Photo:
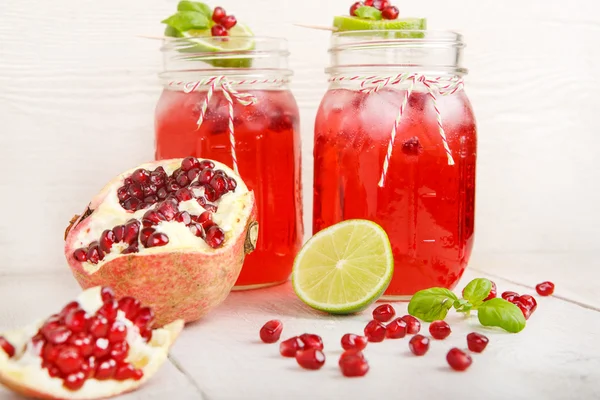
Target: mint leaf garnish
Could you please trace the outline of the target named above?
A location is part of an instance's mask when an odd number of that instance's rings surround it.
[[[193,1],[183,0],[178,3],[177,10],[180,11],[193,11],[198,12],[204,15],[211,20],[213,11],[210,6],[204,3]]]
[[[446,316],[449,310],[458,299],[456,295],[448,289],[442,288],[432,288],[430,289],[422,290],[414,294],[408,306],[408,310],[409,314],[426,322],[431,322],[435,320],[443,320]]]
[[[478,307],[478,317],[481,324],[485,326],[490,326],[499,327],[511,333],[517,333],[526,327],[526,321],[520,309],[514,304],[500,298],[495,298],[485,302]]]
[[[463,297],[467,300],[472,304],[476,306],[482,303],[484,299],[488,296],[492,288],[492,284],[490,280],[483,278],[477,278],[468,283],[463,292]]]
[[[179,32],[185,32],[192,29],[196,29],[200,30],[207,29],[209,25],[209,19],[203,14],[196,11],[179,11],[161,22],[175,29]]]
[[[382,20],[382,12],[375,8],[370,6],[361,6],[355,11],[355,15],[360,18],[374,20]]]
[[[468,300],[462,299],[460,299],[455,301],[454,306],[457,312],[469,312],[473,307],[473,306]]]

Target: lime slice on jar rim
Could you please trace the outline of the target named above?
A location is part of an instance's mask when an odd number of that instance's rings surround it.
[[[401,18],[393,20],[372,20],[349,16],[335,16],[333,23],[334,28],[337,28],[337,32],[352,31],[384,30],[397,31],[401,30],[406,31],[421,31],[427,29],[427,22],[426,18]]]
[[[377,300],[388,287],[393,275],[394,263],[391,245],[388,236],[382,227],[373,222],[365,220],[348,220],[334,225],[315,234],[302,248],[295,259],[292,274],[292,285],[296,294],[301,300],[312,308],[334,314],[349,314],[362,311]]]

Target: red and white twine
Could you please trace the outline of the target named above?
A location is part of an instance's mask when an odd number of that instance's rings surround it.
[[[437,103],[436,90],[441,96],[450,95],[455,93],[463,88],[464,84],[462,79],[458,77],[441,77],[429,78],[421,74],[412,74],[406,73],[393,76],[373,76],[331,77],[330,82],[355,81],[360,81],[361,91],[365,93],[374,93],[387,86],[409,83],[397,116],[393,126],[387,150],[379,183],[379,188],[384,186],[394,146],[398,128],[404,114],[408,100],[416,84],[421,83],[426,87],[428,93],[431,98],[436,115],[437,123],[443,147],[446,153],[448,165],[454,165],[454,160],[448,144],[440,112]]]
[[[249,93],[240,93],[232,87],[235,85],[247,85],[268,84],[283,83],[286,81],[281,79],[259,80],[245,80],[233,81],[222,75],[220,76],[213,76],[200,81],[190,82],[174,81],[169,83],[169,86],[183,86],[184,93],[190,93],[201,87],[208,87],[206,95],[200,108],[200,114],[196,124],[199,130],[207,114],[209,104],[213,95],[216,90],[221,90],[228,104],[228,121],[229,139],[231,148],[233,168],[236,174],[239,174],[236,150],[236,146],[234,126],[234,101],[244,106],[254,105],[258,102],[257,97]]]

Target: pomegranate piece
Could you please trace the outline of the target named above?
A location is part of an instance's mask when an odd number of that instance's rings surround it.
[[[368,363],[362,355],[350,355],[344,356],[343,354],[340,358],[339,365],[343,375],[347,377],[360,377],[366,375],[369,370],[369,366]]]
[[[420,331],[421,325],[418,319],[410,315],[406,315],[400,318],[407,323],[407,334],[416,334]]]
[[[517,298],[515,298],[513,302],[517,302],[517,301],[521,303],[529,309],[532,314],[537,308],[537,302],[533,296],[524,294],[526,295],[522,295]]]
[[[549,296],[553,294],[554,292],[555,284],[549,281],[546,281],[536,285],[536,289],[537,293],[541,296]]]
[[[225,27],[225,29],[229,30],[234,27],[237,23],[237,20],[235,16],[233,15],[228,15],[223,18],[222,18],[220,23]]]
[[[262,327],[259,332],[261,340],[265,343],[273,343],[279,340],[283,330],[283,325],[281,321],[277,320],[271,320],[266,323]]]
[[[495,282],[491,281],[492,286],[489,295],[482,301],[487,301],[493,298],[496,298],[497,294],[497,288]]]
[[[381,342],[385,339],[386,333],[386,328],[380,321],[372,320],[365,326],[364,331],[364,335],[367,337],[369,342]]]
[[[88,251],[86,256],[88,261],[94,264],[98,264],[101,258],[101,255],[100,250],[98,245],[94,245],[89,247]]]
[[[212,18],[212,19],[215,23],[219,24],[223,18],[227,15],[225,9],[221,7],[215,7],[213,11]]]
[[[211,29],[211,35],[215,37],[219,37],[228,36],[228,34],[227,29],[223,26],[219,24],[215,24]]]
[[[474,332],[467,334],[467,342],[469,350],[473,352],[480,353],[485,349],[489,341],[487,337],[481,334]]]
[[[501,297],[506,300],[510,302],[513,302],[513,300],[519,297],[519,294],[515,292],[511,291],[506,291],[502,293]]]
[[[384,304],[377,307],[373,310],[373,318],[378,321],[383,322],[387,322],[391,320],[395,315],[395,311],[393,307],[389,304]]]
[[[74,250],[74,257],[77,261],[82,262],[88,261],[87,260],[87,249],[81,248]]]
[[[439,340],[442,340],[448,337],[451,333],[451,328],[445,321],[439,320],[431,323],[429,327],[429,331],[432,337]]]
[[[323,350],[323,342],[321,337],[315,334],[310,334],[307,333],[300,335],[299,338],[303,343],[304,345],[304,349],[312,349]]]
[[[527,321],[531,315],[531,309],[530,309],[524,304],[517,300],[516,300],[512,303],[514,304],[520,309],[523,314],[523,315]]]
[[[416,335],[411,338],[409,343],[409,347],[412,353],[418,356],[422,356],[428,351],[429,347],[430,339],[422,335]]]
[[[341,367],[346,358],[353,357],[355,356],[364,359],[364,355],[362,351],[357,349],[350,349],[348,350],[347,350],[342,353],[338,362],[339,366]]]
[[[357,2],[355,2],[351,7],[349,12],[351,16],[357,16],[356,13],[357,9],[363,6],[363,4],[359,1]]]
[[[169,243],[169,238],[164,233],[156,232],[152,234],[148,237],[145,247],[149,248],[159,246],[163,246]]]
[[[297,351],[295,357],[298,364],[303,368],[313,370],[317,370],[321,368],[325,363],[325,357],[324,353],[320,350],[315,348],[308,348],[310,349],[301,350]]]
[[[295,357],[296,353],[300,350],[304,350],[304,343],[296,336],[283,341],[280,344],[280,354],[285,357]]]
[[[13,345],[6,339],[4,337],[0,336],[0,348],[7,354],[9,358],[12,358],[15,354],[15,349]]]
[[[461,350],[457,348],[452,348],[447,354],[446,358],[448,363],[451,367],[453,369],[457,371],[465,371],[472,363],[472,357]]]
[[[387,8],[390,7],[390,3],[389,0],[374,0],[373,3],[373,7],[374,7],[379,10],[382,11]]]
[[[398,18],[399,14],[399,10],[397,7],[393,6],[388,6],[382,10],[382,18],[385,19],[390,20],[394,20]]]
[[[400,318],[397,318],[389,323],[386,327],[386,337],[391,339],[402,338],[406,336],[407,330],[407,325],[405,321]]]
[[[366,336],[362,336],[348,333],[342,336],[341,341],[341,345],[344,350],[361,350],[365,349],[368,343],[368,339]]]
[[[207,230],[205,240],[208,245],[213,248],[219,248],[223,244],[225,240],[225,236],[224,232],[219,226],[213,226]]]

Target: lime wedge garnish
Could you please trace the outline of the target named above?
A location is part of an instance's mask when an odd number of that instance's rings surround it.
[[[423,30],[427,29],[427,23],[425,18],[402,18],[394,20],[374,20],[366,19],[350,16],[336,16],[334,19],[333,26],[338,29],[338,32],[345,31],[385,30]]]
[[[295,258],[292,275],[292,284],[295,292],[302,301],[315,309],[335,314],[347,314],[362,311],[379,298],[387,288],[392,277],[394,263],[391,246],[387,234],[379,225],[367,220],[349,220],[337,224],[319,232],[308,241]]]

